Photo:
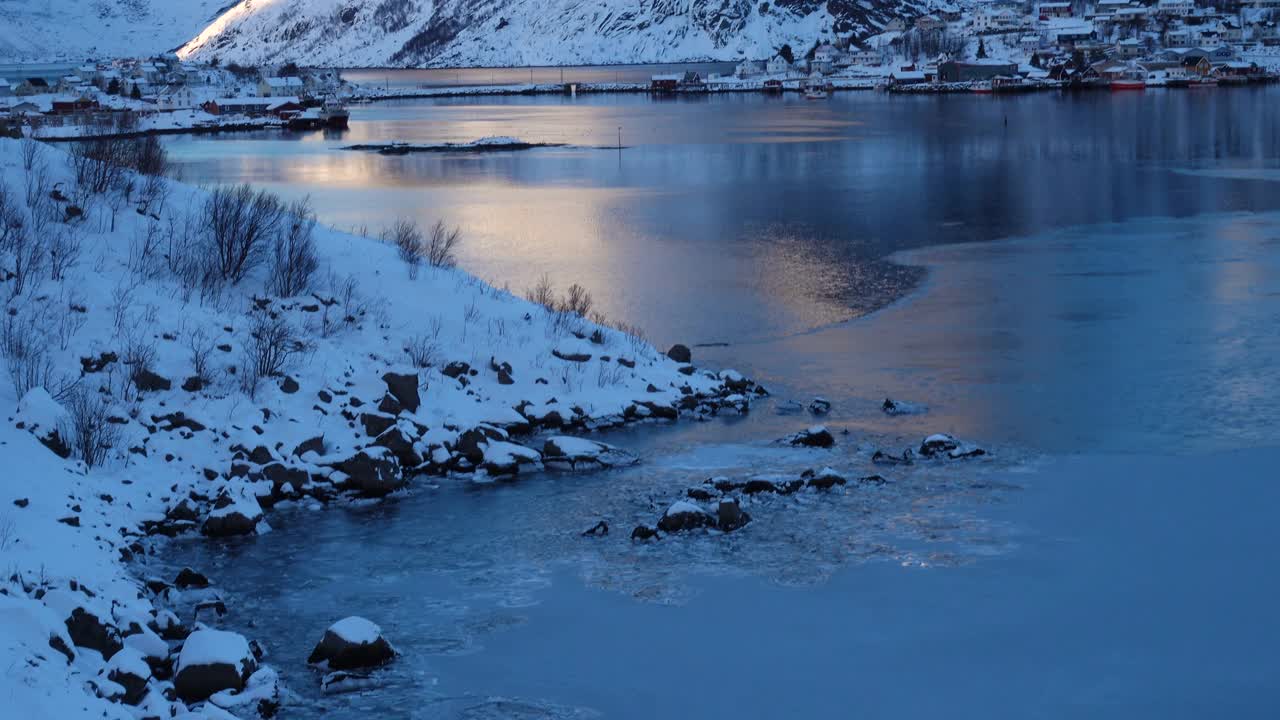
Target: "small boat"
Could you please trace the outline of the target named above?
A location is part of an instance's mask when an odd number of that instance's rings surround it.
[[[344,129],[348,127],[349,117],[349,112],[341,103],[334,99],[330,98],[325,101],[319,112],[319,120],[321,125],[330,128]]]
[[[769,79],[764,81],[763,88],[763,92],[767,94],[781,94],[783,91],[783,82],[779,79]]]
[[[1194,89],[1203,89],[1216,88],[1218,84],[1218,78],[1207,76],[1201,76],[1190,79],[1187,87]]]
[[[810,82],[805,85],[804,96],[806,99],[813,100],[827,99],[829,95],[826,85],[819,82]]]
[[[991,81],[980,81],[972,84],[970,89],[972,93],[985,94],[989,94],[994,93],[995,87]]]
[[[1144,90],[1146,86],[1146,75],[1144,71],[1134,68],[1130,68],[1111,80],[1110,87],[1113,91],[1134,90]]]

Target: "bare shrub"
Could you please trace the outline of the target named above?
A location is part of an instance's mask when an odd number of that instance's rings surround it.
[[[284,219],[273,241],[268,284],[269,291],[281,297],[294,297],[307,292],[319,265],[313,232],[316,222],[307,199],[290,204],[284,215]]]
[[[149,135],[131,141],[129,152],[130,167],[145,176],[163,176],[169,167],[167,151],[159,138],[153,135]]]
[[[139,280],[150,280],[158,275],[163,267],[161,260],[162,229],[158,222],[150,221],[145,221],[138,230],[130,241],[128,267],[133,276]]]
[[[70,394],[67,404],[69,419],[69,427],[61,434],[68,439],[75,455],[89,467],[100,466],[108,457],[110,452],[117,444],[120,434],[118,426],[110,422],[110,408],[103,398],[82,388]]]
[[[34,169],[39,158],[39,152],[38,141],[30,137],[22,139],[20,153],[21,161],[21,165],[24,171],[29,173]]]
[[[247,184],[234,187],[214,189],[205,202],[203,222],[207,241],[206,251],[221,280],[235,285],[262,262],[267,246],[278,228],[283,214],[283,208],[279,198],[268,192],[255,191]]]
[[[32,167],[24,171],[24,185],[26,205],[30,208],[35,208],[38,202],[47,198],[48,178],[48,167],[46,162],[37,156]]]
[[[11,251],[11,243],[17,233],[21,231],[24,225],[24,213],[10,194],[6,185],[0,180],[0,252]]]
[[[558,308],[561,312],[571,313],[584,319],[588,316],[593,303],[592,295],[582,286],[576,283],[569,287],[563,300],[559,303]]]
[[[75,143],[71,148],[72,165],[77,183],[80,187],[93,194],[101,194],[117,190],[123,184],[130,161],[130,147],[128,141],[115,138],[99,138]]]
[[[527,299],[549,310],[553,310],[556,305],[556,301],[554,287],[549,277],[544,274],[539,280],[537,284],[526,293]]]
[[[78,380],[59,373],[50,352],[48,339],[41,329],[42,319],[35,313],[27,312],[5,313],[0,328],[0,352],[6,360],[16,397],[21,398],[34,388],[42,387],[57,400],[61,401],[75,390]]]
[[[399,257],[406,265],[411,279],[416,279],[423,260],[424,237],[416,223],[410,220],[402,219],[396,221],[392,226],[382,233],[383,240],[395,246]]]
[[[136,386],[148,373],[153,373],[157,355],[155,345],[140,337],[127,338],[121,362],[128,370],[128,384]]]
[[[203,330],[198,329],[188,337],[188,347],[193,376],[203,385],[209,384],[212,380],[210,369],[210,361],[214,348],[214,343],[208,337]]]
[[[44,268],[48,258],[45,245],[35,231],[24,227],[17,230],[10,239],[10,248],[13,258],[10,282],[11,297],[21,296],[31,283],[36,280]]]
[[[307,346],[300,338],[293,327],[281,317],[273,318],[267,313],[257,313],[255,317],[239,368],[241,388],[251,399],[256,399],[256,393],[261,379],[281,375],[291,359],[307,350]]]
[[[433,267],[454,267],[457,263],[455,252],[457,247],[461,242],[461,231],[459,227],[448,228],[442,220],[438,220],[428,233],[421,253],[427,264]]]
[[[73,228],[66,226],[62,226],[52,233],[47,244],[48,264],[51,279],[55,281],[62,281],[67,270],[77,262],[81,254],[81,239],[79,233]]]
[[[428,368],[436,365],[439,358],[439,346],[426,336],[412,336],[406,343],[404,349],[414,367],[421,368]]]

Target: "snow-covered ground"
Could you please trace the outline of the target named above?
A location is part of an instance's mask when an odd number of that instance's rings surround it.
[[[126,717],[184,712],[186,707],[165,697],[181,636],[202,626],[158,610],[153,600],[192,599],[191,591],[166,582],[145,585],[128,571],[128,561],[148,550],[145,534],[197,531],[217,536],[267,531],[264,509],[285,500],[325,503],[347,492],[375,496],[396,491],[417,472],[495,480],[542,467],[542,440],[521,441],[539,427],[571,433],[645,420],[745,411],[756,388],[734,372],[717,375],[661,355],[635,330],[620,331],[567,312],[553,312],[453,269],[427,266],[412,274],[388,244],[317,227],[313,231],[319,266],[307,289],[287,298],[271,296],[264,267],[255,267],[238,283],[219,286],[181,281],[180,267],[210,268],[181,261],[207,240],[206,190],[127,175],[128,190],[94,194],[78,186],[69,157],[60,147],[0,139],[0,175],[11,229],[3,246],[5,382],[0,383],[0,446],[10,471],[0,490],[0,557],[6,574],[0,599],[0,645],[11,662],[1,692],[18,717]],[[269,667],[237,680],[243,692],[218,692],[210,702],[230,708],[272,699],[274,681]],[[137,679],[138,656],[118,654],[134,648],[152,671]],[[284,357],[284,365],[263,362],[268,348]],[[256,655],[234,665],[246,674],[256,665]],[[220,711],[205,703],[203,715],[218,718]],[[203,634],[219,652],[229,645]],[[279,231],[308,225],[290,220]]]

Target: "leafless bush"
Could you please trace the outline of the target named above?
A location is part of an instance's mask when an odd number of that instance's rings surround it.
[[[428,368],[436,365],[439,358],[439,348],[437,344],[425,336],[415,336],[408,339],[404,349],[414,367],[421,368]]]
[[[539,280],[537,284],[526,293],[527,299],[549,310],[554,310],[556,302],[554,287],[549,277],[544,274]]]
[[[427,235],[425,245],[421,251],[423,257],[428,264],[433,267],[454,267],[457,263],[455,252],[457,247],[461,242],[461,232],[460,227],[448,228],[442,220],[438,220],[432,227]]]
[[[64,277],[66,271],[78,261],[81,253],[81,239],[79,234],[73,227],[62,226],[52,233],[47,244],[48,262],[51,280],[61,281]]]
[[[123,335],[129,323],[129,316],[133,303],[133,295],[136,285],[121,282],[112,291],[112,303],[111,307],[113,320],[113,328],[116,335]]]
[[[48,167],[43,159],[38,157],[33,160],[33,166],[24,170],[24,185],[26,205],[33,210],[41,200],[47,199],[48,179]]]
[[[71,394],[67,403],[69,426],[63,434],[68,439],[75,454],[89,467],[100,466],[108,457],[110,452],[119,441],[119,427],[110,422],[110,413],[108,404],[99,396],[81,388]]]
[[[198,329],[188,337],[188,345],[193,376],[203,385],[211,383],[210,361],[214,347],[213,341],[207,336],[203,330]]]
[[[84,303],[83,295],[74,290],[66,291],[64,286],[65,309],[56,320],[54,324],[60,349],[66,350],[75,336],[87,323],[87,308]]]
[[[135,278],[141,280],[150,280],[157,276],[162,271],[161,252],[162,233],[160,223],[153,221],[145,221],[131,239],[129,251],[128,268]]]
[[[29,173],[33,170],[39,157],[39,151],[38,142],[32,138],[24,138],[21,142],[20,157],[21,155],[21,165],[24,171]]]
[[[37,234],[29,228],[20,228],[10,238],[10,248],[13,258],[13,266],[11,271],[10,284],[11,296],[16,297],[22,294],[32,282],[38,278],[43,270],[48,258],[45,245]]]
[[[558,309],[563,312],[571,313],[585,320],[589,313],[593,302],[592,295],[582,286],[576,283],[568,288],[565,298],[558,304]]]
[[[262,379],[281,375],[291,359],[307,350],[307,346],[300,338],[293,327],[281,317],[273,318],[268,314],[258,313],[254,318],[250,333],[250,338],[245,347],[239,370],[241,389],[252,399],[256,399],[256,391]]]
[[[423,259],[424,236],[416,223],[410,220],[402,219],[396,221],[391,227],[384,231],[382,236],[385,241],[396,247],[399,257],[406,265],[411,280],[417,278]]]
[[[273,241],[268,286],[269,291],[281,297],[292,297],[300,295],[307,291],[319,266],[313,233],[316,220],[306,199],[290,204],[284,215],[284,219]]]
[[[117,190],[123,185],[130,162],[130,147],[128,141],[115,138],[100,138],[75,143],[71,148],[72,165],[77,183],[80,187],[93,194],[101,194]]]
[[[128,337],[126,341],[121,361],[128,370],[128,380],[131,385],[136,385],[148,374],[153,372],[157,355],[155,345],[140,337]]]
[[[4,516],[0,518],[0,552],[6,551],[17,543],[18,539],[15,521],[11,517]]]
[[[282,219],[283,207],[278,197],[265,191],[255,191],[247,184],[234,187],[214,189],[205,203],[203,220],[207,244],[206,251],[221,280],[235,285],[261,263],[266,250]]]
[[[467,338],[468,329],[474,323],[480,319],[480,311],[474,303],[468,303],[463,309],[463,331],[461,340],[465,343]]]
[[[130,141],[130,166],[139,173],[143,175],[156,177],[164,175],[168,168],[167,151],[159,138],[152,135]]]
[[[42,387],[57,400],[61,401],[74,391],[78,380],[59,373],[50,352],[48,339],[41,329],[41,319],[37,313],[19,312],[5,313],[0,328],[0,352],[6,360],[16,397],[21,398],[34,388]]]
[[[157,217],[163,210],[169,196],[170,188],[168,180],[160,174],[144,176],[139,192],[139,209],[141,213]]]
[[[17,233],[22,230],[24,224],[24,215],[21,209],[10,194],[6,185],[0,180],[0,252],[11,251],[11,243]]]

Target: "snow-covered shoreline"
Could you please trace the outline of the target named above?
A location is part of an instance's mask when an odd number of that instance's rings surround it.
[[[70,156],[57,147],[0,139],[0,178],[20,221],[56,239],[63,259],[18,282],[18,256],[5,247],[6,342],[19,336],[39,345],[38,381],[19,398],[13,382],[0,386],[0,447],[11,472],[0,496],[0,548],[7,573],[0,599],[0,645],[16,662],[3,684],[16,716],[57,718],[169,716],[226,717],[218,706],[245,708],[276,697],[274,671],[244,657],[241,691],[215,692],[212,702],[174,700],[172,685],[180,640],[203,625],[165,610],[217,602],[205,589],[134,575],[131,561],[150,551],[148,535],[193,532],[222,536],[267,531],[266,510],[281,500],[321,505],[337,498],[395,493],[422,474],[489,481],[546,469],[571,470],[630,460],[594,443],[548,439],[630,423],[745,412],[760,388],[736,373],[697,370],[682,347],[659,353],[636,330],[612,328],[580,316],[590,314],[579,296],[578,312],[549,310],[452,268],[425,266],[411,274],[390,245],[316,226],[313,233],[320,266],[307,292],[285,298],[269,296],[263,268],[219,289],[192,287],[173,275],[182,236],[201,233],[208,191],[130,175],[128,189],[94,193],[78,188]],[[287,360],[281,371],[247,387],[241,380],[264,335],[282,330]],[[89,469],[82,456],[72,397],[84,398],[102,412],[100,455]],[[203,623],[216,623],[217,612],[196,614]]]

